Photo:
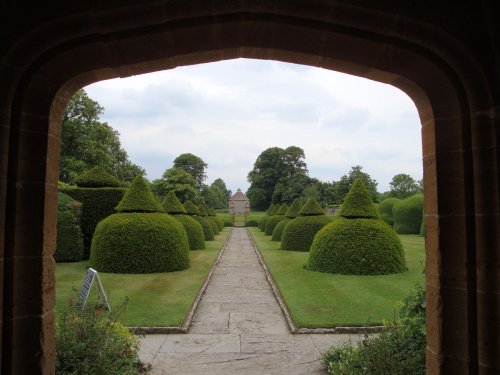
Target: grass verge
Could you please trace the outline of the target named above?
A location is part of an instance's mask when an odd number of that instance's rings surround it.
[[[405,250],[408,271],[400,274],[388,275],[366,276],[330,274],[306,270],[304,266],[308,259],[308,253],[279,250],[280,243],[271,241],[271,236],[266,236],[257,228],[249,228],[254,238],[298,328],[331,328],[339,326],[354,326],[377,325],[384,321],[393,319],[395,303],[404,299],[417,282],[424,280],[423,268],[425,261],[424,238],[416,235],[399,235]]]
[[[126,297],[130,298],[126,311],[122,317],[122,323],[126,326],[159,327],[175,327],[181,324],[219,253],[230,229],[226,227],[214,240],[205,242],[207,249],[190,251],[191,265],[189,269],[176,272],[148,274],[124,274],[98,273],[109,300],[112,309],[121,305]],[[56,270],[56,310],[60,310],[66,304],[69,297],[75,296],[81,287],[88,265],[88,260],[76,263],[58,263]],[[89,297],[88,303],[96,302],[97,288],[93,286],[92,293]]]

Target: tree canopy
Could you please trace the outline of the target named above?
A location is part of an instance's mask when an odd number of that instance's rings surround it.
[[[130,182],[138,175],[143,175],[146,171],[130,161],[126,152],[121,146],[118,132],[114,130],[106,123],[100,121],[100,117],[104,112],[104,108],[97,102],[88,97],[84,90],[79,90],[69,101],[65,111],[62,123],[60,166],[59,178],[62,182],[70,184],[74,183],[74,179],[85,171],[97,166],[101,167],[109,173],[122,181]]]
[[[265,209],[273,202],[277,202],[284,201],[284,195],[287,202],[292,202],[297,195],[297,192],[306,184],[308,172],[306,167],[304,151],[300,148],[295,146],[291,146],[285,149],[274,147],[264,150],[258,157],[254,164],[254,168],[248,173],[248,181],[250,184],[247,195],[251,202],[251,205],[257,209]],[[290,182],[298,180],[299,189],[295,186],[289,190]]]
[[[390,186],[389,196],[395,198],[404,199],[413,195],[417,193],[422,192],[421,185],[416,181],[408,174],[401,173],[394,176],[389,184]]]
[[[193,154],[189,153],[185,153],[178,156],[174,161],[173,169],[174,168],[182,169],[191,175],[195,180],[200,190],[203,188],[203,184],[206,179],[206,172],[207,164],[199,157]]]
[[[218,178],[213,182],[210,186],[206,185],[203,186],[202,194],[206,204],[210,207],[215,208],[227,208],[229,203],[228,202],[232,194],[231,190],[228,190],[225,183],[222,179]]]
[[[332,182],[330,194],[333,201],[330,203],[341,204],[348,193],[352,187],[356,179],[359,179],[368,191],[373,202],[378,202],[377,181],[371,178],[370,175],[362,171],[363,167],[359,165],[351,166],[351,169],[348,174],[342,176],[340,180]]]
[[[185,202],[189,200],[196,203],[201,203],[202,199],[196,180],[189,173],[182,169],[174,167],[166,170],[163,174],[161,178],[153,181],[151,189],[158,199],[162,200],[170,191],[174,191],[175,194],[181,202]]]

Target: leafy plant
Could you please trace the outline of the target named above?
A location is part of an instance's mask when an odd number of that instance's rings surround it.
[[[117,309],[110,313],[102,310],[97,300],[94,306],[87,307],[82,311],[76,309],[74,298],[69,298],[63,311],[59,312],[56,327],[56,373],[61,375],[74,374],[136,375],[146,370],[138,358],[139,343],[136,337],[132,334],[120,323],[120,319],[126,308],[127,300]]]
[[[365,336],[365,339],[356,345],[349,343],[339,347],[333,347],[322,355],[322,361],[328,368],[329,374],[342,375],[425,375],[425,350],[426,346],[425,325],[425,292],[421,284],[417,284],[415,288],[403,302],[396,305],[398,319],[386,325],[386,329],[376,337]]]

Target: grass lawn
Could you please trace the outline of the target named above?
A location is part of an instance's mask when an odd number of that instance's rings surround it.
[[[205,241],[207,249],[190,251],[191,263],[191,268],[182,271],[166,273],[144,274],[124,274],[98,273],[109,300],[112,310],[121,305],[127,295],[129,301],[125,313],[122,317],[122,322],[127,326],[141,326],[145,327],[156,326],[180,326],[220,251],[223,243],[229,233],[230,229],[226,228],[212,241]],[[61,309],[67,301],[70,296],[75,296],[73,289],[80,290],[88,265],[88,260],[76,263],[58,263],[56,270],[56,309]],[[96,302],[97,287],[93,286],[93,294],[89,298],[88,303]]]
[[[271,241],[270,236],[266,236],[257,228],[249,228],[280,291],[298,328],[308,328],[346,326],[374,325],[393,318],[395,303],[404,299],[416,282],[424,280],[423,270],[425,257],[424,246],[424,238],[416,235],[399,235],[405,250],[408,271],[402,274],[371,276],[337,275],[305,270],[304,266],[308,259],[308,253],[278,250],[280,243]]]

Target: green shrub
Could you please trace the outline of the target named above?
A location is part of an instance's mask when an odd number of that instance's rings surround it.
[[[341,211],[340,216],[347,218],[378,218],[377,211],[372,201],[371,195],[360,180],[356,179],[353,185],[344,200]]]
[[[222,231],[222,230],[224,226],[222,219],[218,216],[214,208],[209,208],[209,215],[215,222],[217,226],[218,232]]]
[[[232,221],[224,221],[224,227],[233,227],[234,225]]]
[[[80,188],[70,187],[70,188],[60,190],[82,204],[81,209],[80,224],[83,236],[83,241],[84,251],[82,259],[88,259],[90,254],[90,249],[93,235],[96,227],[99,222],[108,216],[115,213],[115,208],[123,197],[126,190],[125,188]]]
[[[404,234],[419,234],[422,222],[422,218],[424,198],[423,194],[416,194],[401,201],[395,204],[393,208],[394,226],[395,233]]]
[[[200,215],[200,212],[198,208],[195,204],[188,200],[184,204],[184,208],[186,209],[186,213],[189,215]]]
[[[269,216],[272,216],[277,215],[281,208],[281,205],[280,204],[276,204],[272,207],[274,208],[270,211]]]
[[[333,216],[318,215],[316,216],[300,216],[290,221],[285,227],[283,231],[281,245],[280,249],[284,250],[301,251],[308,252],[315,236],[318,231],[333,220]]]
[[[421,225],[419,234],[421,237],[425,237],[426,235],[426,231],[425,224],[424,215],[423,213],[423,217]]]
[[[90,188],[113,187],[120,187],[120,181],[115,177],[110,174],[101,167],[100,166],[96,166],[78,176],[75,180],[76,186],[83,188]]]
[[[400,202],[400,199],[396,198],[388,198],[384,200],[378,205],[378,211],[381,219],[383,220],[392,227],[394,224],[393,212],[393,207],[396,203]]]
[[[416,291],[406,298],[398,320],[391,324],[386,325],[386,329],[379,334],[371,337],[366,336],[364,340],[357,344],[345,344],[339,347],[333,347],[322,355],[322,361],[327,366],[329,374],[336,375],[388,375],[422,375],[426,374],[425,363],[426,337],[425,332],[425,296],[424,289],[418,285]]]
[[[299,216],[299,211],[301,210],[302,206],[302,201],[300,198],[296,198],[292,203],[285,213],[285,216],[291,219],[295,218],[295,217]]]
[[[318,202],[315,198],[308,198],[306,202],[302,207],[298,213],[301,216],[311,216],[324,215],[324,210],[323,210]]]
[[[182,224],[186,232],[188,237],[188,241],[190,250],[194,250],[205,249],[204,234],[203,228],[199,222],[195,220],[192,216],[186,215],[172,215],[173,218],[178,221]]]
[[[172,189],[164,198],[161,204],[163,211],[170,214],[186,214],[187,212],[183,205],[182,204],[177,197],[174,191]]]
[[[246,227],[258,227],[258,223],[257,221],[252,219],[253,220],[248,220],[246,223]]]
[[[406,264],[402,245],[396,233],[383,221],[371,219],[339,219],[326,226],[318,232],[311,247],[308,264],[308,269],[323,272],[345,274],[371,275],[399,273],[406,271]]]
[[[288,222],[293,219],[286,217],[284,217],[277,223],[272,233],[272,241],[275,241],[280,242],[282,238],[282,234],[285,227]]]
[[[134,180],[122,199],[116,208],[116,211],[121,212],[163,212],[161,205],[157,202],[149,188],[146,180],[142,176],[138,175]]]
[[[219,234],[219,231],[217,223],[215,220],[215,218],[211,216],[207,216],[203,218],[211,225],[211,226],[215,236],[216,235]]]
[[[269,219],[269,218],[272,217],[267,215],[263,217],[262,218],[259,224],[259,228],[261,231],[265,231],[266,224]]]
[[[267,220],[265,228],[265,235],[272,235],[273,231],[276,226],[284,217],[284,215],[277,215],[279,214],[272,216]]]
[[[112,215],[100,222],[95,231],[91,249],[90,266],[101,272],[124,273],[145,273],[168,272],[186,269],[190,267],[188,238],[183,226],[170,215],[163,213],[120,213]]]
[[[214,233],[212,228],[212,224],[206,220],[206,218],[199,216],[193,216],[194,219],[202,226],[204,234],[204,237],[205,241],[209,241],[214,240]]]
[[[56,373],[63,375],[86,374],[129,375],[140,375],[142,366],[138,358],[139,342],[136,337],[132,334],[120,323],[119,318],[123,308],[118,309],[118,312],[109,313],[100,311],[98,307],[87,308],[83,311],[76,309],[75,303],[71,299],[63,311],[58,311],[55,340],[56,348]]]
[[[83,256],[83,237],[79,222],[79,219],[81,215],[81,203],[75,200],[70,196],[61,192],[58,192],[58,208],[56,249],[54,255],[55,262],[80,261]]]

